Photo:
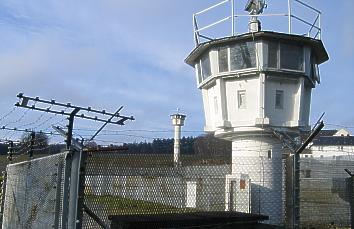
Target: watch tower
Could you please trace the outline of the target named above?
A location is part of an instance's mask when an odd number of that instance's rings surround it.
[[[318,66],[329,59],[321,39],[320,12],[302,1],[288,0],[287,14],[262,14],[266,4],[264,0],[249,0],[246,4],[245,10],[250,14],[237,14],[235,4],[243,1],[226,0],[193,15],[194,31],[196,46],[186,59],[186,63],[195,68],[197,84],[202,93],[205,118],[205,131],[214,133],[216,137],[232,141],[232,174],[248,174],[251,180],[251,212],[263,214],[270,216],[269,224],[283,224],[283,212],[284,186],[282,158],[284,153],[283,144],[279,137],[296,137],[300,130],[309,129],[309,119],[311,99],[311,93],[320,81]],[[295,33],[292,29],[293,20],[297,18],[292,13],[292,6],[296,2],[315,14],[316,21],[312,24],[300,18],[306,31],[303,35]],[[219,21],[199,28],[198,17],[202,14],[209,13],[215,8],[229,3],[231,7],[231,15]],[[259,18],[263,16],[275,17],[273,23],[282,18],[288,26],[287,32],[267,30],[262,30]],[[227,21],[231,22],[231,36],[223,36],[219,38],[211,38],[203,34],[208,30]],[[237,33],[235,29],[241,27],[235,22],[242,17],[249,17],[248,31]]]

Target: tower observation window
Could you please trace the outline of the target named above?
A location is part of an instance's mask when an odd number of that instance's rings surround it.
[[[202,77],[200,65],[201,64],[197,63],[196,66],[198,81],[198,83],[201,83],[202,81]]]
[[[255,43],[253,42],[243,42],[245,43],[241,43],[231,46],[230,49],[230,59],[231,71],[249,68],[253,68],[256,67],[256,56]]]
[[[316,59],[313,55],[311,58],[311,76],[313,80],[317,81],[317,83],[320,83],[320,76],[318,64],[317,65]]]
[[[285,44],[281,44],[280,47],[280,68],[285,69],[303,71],[304,59],[303,49],[301,46]]]
[[[313,76],[313,79],[317,81],[319,84],[320,82],[320,77],[319,68],[317,64],[315,63],[312,64],[312,68],[313,74],[312,72]]]
[[[273,42],[269,42],[268,45],[268,67],[271,68],[278,68],[278,43]]]
[[[219,68],[219,72],[225,72],[229,71],[229,67],[228,60],[229,59],[228,54],[228,49],[227,47],[223,47],[218,50],[218,60]]]
[[[204,80],[210,76],[211,76],[211,71],[210,60],[209,53],[207,53],[207,54],[203,56],[201,60],[202,70],[202,74],[203,80]]]

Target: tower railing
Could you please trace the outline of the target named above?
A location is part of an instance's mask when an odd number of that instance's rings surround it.
[[[236,10],[236,0],[225,0],[193,14],[194,37],[196,46],[205,41],[209,41],[223,37],[224,36],[212,36],[207,33],[224,23],[229,23],[231,33],[230,36],[234,36],[245,32],[241,28],[237,23],[240,18],[249,17],[274,17],[283,18],[282,22],[287,22],[287,28],[283,27],[277,30],[273,28],[268,30],[279,32],[285,32],[289,34],[295,34],[321,40],[322,35],[321,20],[321,11],[320,11],[306,2],[299,0],[282,0],[287,2],[287,9],[281,9],[281,12],[259,14],[255,15],[250,15]],[[222,6],[226,6],[230,7],[230,11],[220,19],[207,23],[200,23],[200,17]],[[295,22],[300,22],[297,26],[297,32],[295,32],[294,25]],[[309,15],[307,17],[299,15],[300,11]]]

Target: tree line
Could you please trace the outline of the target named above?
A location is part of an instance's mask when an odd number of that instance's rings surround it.
[[[181,141],[180,149],[182,155],[198,155],[221,156],[231,152],[231,142],[229,141],[223,140],[216,138],[211,134],[207,134],[209,135],[205,135],[194,137],[182,137],[180,143]],[[121,153],[132,154],[173,154],[174,148],[174,138],[169,138],[167,139],[155,139],[151,142],[128,143],[122,145],[128,149]]]
[[[223,140],[216,138],[211,134],[208,134],[195,137],[182,137],[180,147],[182,155],[203,155],[212,157],[215,156],[223,156],[231,153],[231,142],[229,141]],[[125,143],[122,146],[127,149],[119,152],[123,154],[173,154],[174,148],[174,138],[160,139],[161,138],[148,142]],[[55,154],[60,152],[65,149],[65,144],[49,144],[48,136],[42,133],[37,133],[32,143],[34,146],[34,153],[43,154]],[[21,149],[29,149],[31,142],[31,133],[26,133],[21,137],[20,142],[15,148],[15,151]],[[8,144],[0,144],[0,154],[7,154],[8,150]],[[91,142],[88,147],[100,148],[98,144]]]

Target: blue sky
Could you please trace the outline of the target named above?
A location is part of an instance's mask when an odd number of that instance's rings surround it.
[[[44,0],[29,1],[21,0],[1,0],[0,5],[0,56],[1,84],[0,117],[12,110],[18,91],[33,96],[114,111],[121,105],[126,106],[122,113],[135,116],[136,121],[127,123],[125,127],[107,127],[111,130],[121,130],[136,136],[113,136],[116,141],[133,141],[150,140],[157,137],[173,137],[169,115],[178,108],[188,115],[184,129],[189,131],[184,135],[196,135],[202,133],[204,122],[203,108],[200,91],[196,87],[194,69],[184,64],[184,59],[194,47],[192,24],[192,14],[218,2],[214,0],[137,0],[133,1],[111,0],[92,1]],[[326,112],[325,121],[330,124],[354,126],[353,104],[354,100],[354,75],[352,69],[354,62],[354,0],[307,0],[323,12],[323,41],[331,59],[321,66],[322,83],[313,92],[311,118],[313,122],[322,112]],[[11,116],[0,120],[0,125],[17,126],[25,126],[40,119],[46,120],[49,116],[30,111],[18,122],[24,111],[17,108]],[[268,12],[280,12],[284,1],[278,0],[268,0]],[[279,20],[267,20],[263,24],[267,29],[279,24]],[[79,123],[84,128],[96,129],[99,124]],[[61,119],[56,117],[37,129],[48,129],[50,123]],[[2,131],[0,138],[19,136]],[[210,14],[216,16],[226,12],[226,8]],[[243,6],[246,1],[238,0],[236,5]],[[239,28],[246,28],[245,23],[239,22]]]

